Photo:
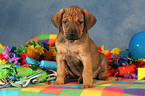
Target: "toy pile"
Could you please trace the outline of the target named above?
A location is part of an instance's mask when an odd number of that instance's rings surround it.
[[[25,46],[16,47],[12,47],[11,50],[7,45],[7,47],[0,44],[0,88],[3,88],[11,86],[20,87],[25,87],[30,83],[35,83],[44,82],[52,80],[55,80],[57,75],[56,71],[57,67],[57,64],[55,60],[56,54],[56,49],[54,45],[55,39],[58,36],[54,34],[40,34],[40,35],[28,41]]]
[[[40,34],[40,35],[28,41],[27,42],[25,46],[15,47],[10,48],[2,45],[1,43],[0,46],[0,88],[3,88],[11,86],[20,87],[25,87],[30,83],[35,83],[44,82],[52,80],[55,80],[57,75],[56,71],[57,67],[56,58],[56,54],[55,41],[57,35],[53,34]],[[145,59],[137,59],[131,56],[129,50],[121,50],[118,48],[114,48],[110,51],[108,50],[104,50],[104,46],[99,47],[98,45],[97,47],[98,51],[99,51],[106,55],[108,59],[109,65],[108,73],[106,73],[110,76],[113,76],[127,78],[132,78],[137,79],[137,72],[138,68],[144,68],[145,66]],[[69,78],[69,75],[67,71],[65,76]],[[143,80],[144,77],[139,78]]]
[[[137,75],[138,70],[144,70],[139,68],[145,68],[145,59],[143,58],[137,59],[130,55],[130,53],[128,49],[124,50],[120,50],[119,48],[114,48],[110,51],[108,50],[104,50],[104,46],[99,47],[98,45],[97,49],[98,47],[98,50],[106,55],[108,59],[109,65],[108,73],[106,73],[110,76],[119,77],[127,78],[131,78],[140,80],[144,78],[145,74],[143,77],[141,74],[141,77],[138,73],[139,77]]]

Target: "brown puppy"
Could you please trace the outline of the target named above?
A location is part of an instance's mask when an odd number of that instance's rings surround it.
[[[88,88],[93,86],[93,78],[104,80],[116,80],[116,78],[110,77],[107,76],[107,68],[108,62],[106,56],[98,51],[96,46],[92,40],[90,38],[88,34],[88,29],[90,29],[96,22],[96,18],[90,13],[85,9],[81,9],[80,7],[75,6],[71,6],[65,9],[62,9],[55,14],[52,18],[52,22],[56,28],[57,27],[59,30],[59,32],[56,40],[55,43],[57,50],[56,60],[58,65],[57,70],[57,77],[56,81],[50,83],[57,85],[64,84],[65,72],[65,68],[67,68],[67,69],[71,75],[75,78],[83,77],[83,86],[80,87],[83,88]]]

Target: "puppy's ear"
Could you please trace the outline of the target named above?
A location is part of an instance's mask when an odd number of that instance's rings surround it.
[[[51,21],[55,27],[59,29],[61,26],[61,22],[62,16],[64,12],[64,9],[59,10],[52,18]]]
[[[85,18],[85,25],[87,28],[88,31],[91,27],[94,27],[92,26],[96,23],[97,19],[89,12],[85,9],[83,9],[83,11]]]

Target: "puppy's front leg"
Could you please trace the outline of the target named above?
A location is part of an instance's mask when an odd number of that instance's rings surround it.
[[[92,62],[91,54],[88,54],[80,57],[82,57],[82,62],[84,67],[83,72],[83,86],[82,84],[81,88],[89,88],[93,87],[93,75]]]
[[[60,85],[64,84],[65,72],[65,63],[63,59],[63,55],[58,53],[57,53],[56,57],[57,65],[57,77],[56,81],[53,81],[49,84],[54,85]]]

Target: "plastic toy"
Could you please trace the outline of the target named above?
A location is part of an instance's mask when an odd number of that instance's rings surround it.
[[[122,66],[118,67],[114,76],[122,76],[126,74],[135,73],[136,73],[135,66]]]
[[[56,74],[57,75],[55,71],[51,71],[50,69],[51,72],[52,73],[47,76],[47,73],[45,71],[37,69],[33,69],[33,67],[32,68],[28,67],[15,67],[15,65],[7,64],[4,66],[5,65],[0,66],[0,88],[8,87],[12,85],[12,86],[19,87],[26,87],[30,82],[31,80],[34,83],[42,82],[51,80],[56,78]],[[50,76],[53,76],[53,78],[51,77],[50,79]],[[32,66],[36,66],[34,65],[33,65]]]
[[[23,78],[21,77],[25,76],[27,77],[32,75],[36,73],[37,73],[42,72],[43,75],[44,77],[41,78],[41,81],[44,81],[45,80],[47,76],[46,72],[43,72],[41,71],[43,70],[33,70],[32,68],[26,67],[15,67],[15,65],[7,64],[4,66],[5,65],[2,66],[0,65],[1,70],[0,73],[1,71],[0,75],[0,79],[6,78],[7,76],[7,74],[9,74],[18,78]],[[7,70],[6,72],[4,71]]]
[[[145,32],[140,32],[138,33],[133,36],[132,37],[129,43],[129,49],[131,56],[132,56],[138,59],[141,58],[145,58]]]
[[[145,79],[145,68],[138,68],[138,75],[137,73],[138,77],[138,81],[139,80]]]
[[[27,56],[26,57],[26,63],[29,64],[33,64],[41,68],[42,69],[50,69],[53,70],[51,69],[56,70],[57,68],[57,63],[53,61],[49,61],[43,60],[40,62]]]

